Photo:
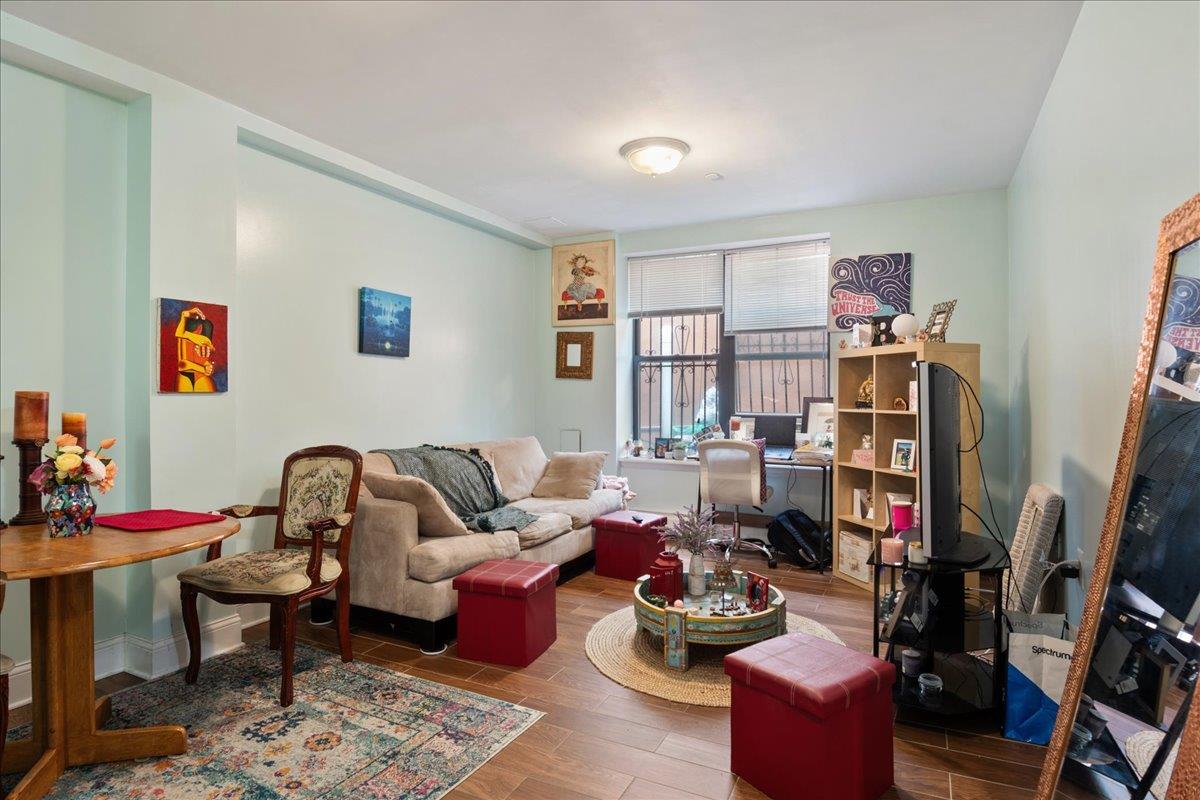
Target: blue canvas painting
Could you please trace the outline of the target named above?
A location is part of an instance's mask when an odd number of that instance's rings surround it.
[[[412,300],[409,296],[363,287],[360,291],[359,353],[402,357],[409,357]]]

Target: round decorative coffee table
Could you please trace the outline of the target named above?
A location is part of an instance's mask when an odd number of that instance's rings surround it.
[[[637,581],[633,592],[636,621],[639,627],[663,639],[664,663],[669,668],[683,671],[688,668],[687,648],[689,644],[739,645],[750,644],[784,634],[787,629],[786,598],[775,586],[769,586],[769,598],[766,610],[754,612],[745,609],[747,575],[742,572],[734,572],[738,586],[725,592],[726,599],[738,601],[737,613],[731,610],[720,614],[721,592],[711,591],[701,596],[684,595],[684,608],[665,608],[650,602],[650,576],[644,576]],[[712,571],[707,571],[705,579],[711,579]]]

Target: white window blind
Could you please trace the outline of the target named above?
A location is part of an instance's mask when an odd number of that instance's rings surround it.
[[[828,306],[827,294],[828,280],[829,239],[823,239],[725,251],[724,290],[725,332],[730,333],[771,330],[780,330],[826,326]]]
[[[629,315],[633,317],[713,310],[719,310],[722,304],[723,282],[723,253],[719,251],[628,258]]]

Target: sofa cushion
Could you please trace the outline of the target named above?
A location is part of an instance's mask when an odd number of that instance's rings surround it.
[[[418,520],[418,534],[423,537],[451,537],[464,536],[471,533],[463,522],[451,510],[440,493],[429,483],[416,476],[363,472],[363,482],[375,497],[406,502],[416,507]]]
[[[502,493],[509,501],[521,500],[530,496],[535,486],[545,471],[547,459],[536,437],[529,436],[472,443],[464,446],[478,449],[481,455],[493,465],[497,482]]]
[[[510,504],[527,512],[539,515],[543,514],[560,513],[570,515],[572,522],[572,527],[577,529],[589,525],[594,518],[623,508],[623,493],[619,490],[595,490],[585,499],[563,498],[543,498],[529,497]]]
[[[516,556],[521,551],[516,531],[501,531],[494,533],[470,533],[464,536],[421,539],[418,545],[410,550],[408,557],[409,574],[415,579],[430,583],[457,575],[485,561]]]
[[[532,491],[532,496],[539,498],[563,498],[586,499],[597,487],[602,469],[607,456],[606,452],[594,451],[581,453],[557,452],[552,455],[541,478]]]
[[[566,533],[572,529],[572,518],[566,514],[560,513],[540,514],[535,521],[518,531],[518,537],[521,549],[525,550],[534,547]]]
[[[362,454],[363,460],[363,473],[381,473],[387,475],[392,475],[396,474],[395,467],[389,456],[381,452],[366,452]]]

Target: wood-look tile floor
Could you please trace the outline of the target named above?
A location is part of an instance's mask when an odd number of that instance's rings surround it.
[[[616,684],[597,671],[584,654],[584,640],[591,625],[606,614],[630,604],[631,582],[598,577],[589,571],[557,588],[558,639],[532,666],[519,670],[459,659],[453,646],[442,656],[425,656],[415,647],[374,627],[354,626],[355,658],[400,671],[545,711],[541,720],[447,795],[448,800],[746,800],[766,797],[729,772],[729,710],[685,705],[641,694]],[[905,800],[1021,800],[1032,797],[1045,748],[1004,740],[997,731],[947,729],[897,722],[895,730],[895,787],[884,797]],[[771,570],[748,554],[738,562],[765,574],[787,595],[789,610],[825,623],[855,650],[870,651],[871,595],[830,577],[784,566]],[[313,645],[335,649],[335,630],[302,622],[297,637]],[[98,690],[110,692],[138,681],[130,675],[119,675],[98,682]],[[267,636],[265,623],[245,631],[245,641],[260,644]],[[1085,797],[1064,787],[1066,797]],[[27,716],[17,713],[14,725]]]

